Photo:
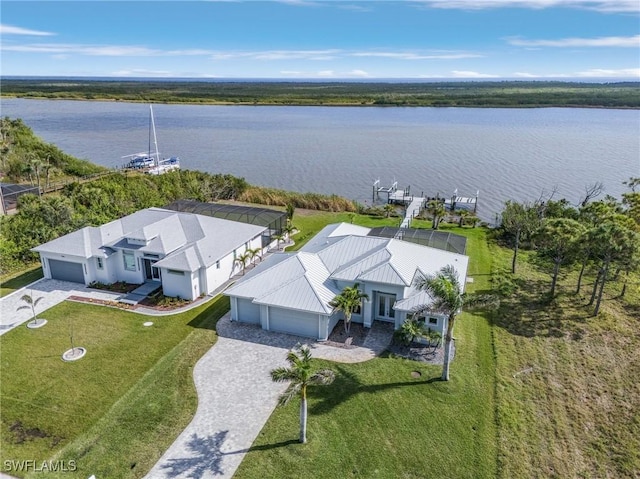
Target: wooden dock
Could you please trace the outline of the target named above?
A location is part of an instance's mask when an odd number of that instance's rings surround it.
[[[421,214],[430,201],[440,201],[451,211],[458,209],[472,209],[474,215],[477,211],[477,207],[479,194],[478,190],[475,197],[459,197],[457,188],[450,198],[441,198],[439,194],[434,197],[430,197],[422,195],[416,196],[410,194],[410,187],[403,189],[399,189],[396,181],[389,187],[381,187],[379,178],[373,185],[373,203],[380,199],[380,194],[386,194],[386,202],[392,204],[400,204],[405,206],[405,216],[395,237],[401,238],[403,229],[409,228],[413,219]]]

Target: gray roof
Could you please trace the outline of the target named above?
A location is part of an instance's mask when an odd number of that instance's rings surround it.
[[[243,278],[225,292],[230,296],[252,299],[256,303],[292,309],[330,314],[332,310],[328,303],[340,292],[336,281],[385,284],[404,287],[404,297],[397,302],[399,310],[410,310],[417,305],[430,301],[425,294],[413,288],[412,283],[417,274],[432,274],[447,265],[454,265],[464,285],[468,264],[468,256],[394,239],[365,236],[331,236],[341,229],[331,225],[322,231],[296,254],[281,255],[273,264],[266,263],[255,268],[250,277]]]
[[[88,258],[94,256],[107,256],[115,249],[136,249],[149,254],[157,254],[164,258],[157,262],[156,266],[191,272],[201,267],[208,267],[265,231],[266,227],[199,215],[155,208],[148,208],[98,227],[87,227],[38,246],[33,251],[44,253],[57,253]],[[127,238],[145,241],[146,245],[128,244]]]

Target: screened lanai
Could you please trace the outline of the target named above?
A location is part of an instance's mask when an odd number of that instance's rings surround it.
[[[389,238],[397,237],[402,240],[419,244],[460,254],[466,254],[466,238],[463,236],[446,232],[428,229],[402,228],[402,233],[398,235],[399,228],[386,226],[371,229],[369,236],[375,236]]]
[[[287,217],[285,212],[267,208],[217,203],[207,203],[190,200],[177,200],[164,207],[168,209],[181,212],[186,212],[256,225],[260,226],[264,226],[268,228],[263,238],[263,246],[268,245],[274,235],[281,235],[287,223]]]

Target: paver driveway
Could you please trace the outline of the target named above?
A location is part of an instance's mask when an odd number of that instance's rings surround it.
[[[198,408],[193,420],[161,458],[145,479],[189,478],[194,479],[231,478],[248,450],[276,406],[280,395],[288,385],[271,381],[270,370],[286,364],[286,353],[297,344],[308,342],[313,357],[348,363],[370,360],[386,348],[391,338],[391,332],[385,329],[369,335],[370,340],[362,347],[347,349],[337,348],[295,336],[265,331],[254,325],[230,322],[228,314],[219,320],[217,327],[218,341],[201,359],[194,368],[194,378],[198,395]],[[291,436],[293,440],[297,439],[298,430],[292,430]]]

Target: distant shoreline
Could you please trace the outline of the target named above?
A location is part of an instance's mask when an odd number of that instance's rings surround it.
[[[450,81],[394,83],[390,82],[302,81],[188,81],[173,79],[144,81],[127,79],[99,80],[71,78],[35,78],[26,79],[0,78],[1,98],[51,99],[207,105],[384,107],[451,107],[496,108],[538,108],[551,107],[576,108],[640,109],[640,82],[593,83],[550,81]]]

